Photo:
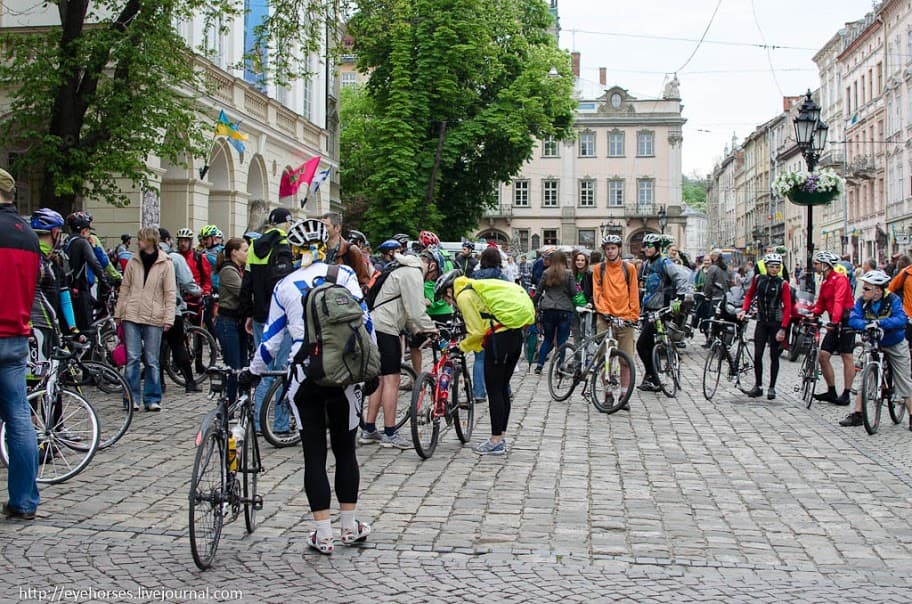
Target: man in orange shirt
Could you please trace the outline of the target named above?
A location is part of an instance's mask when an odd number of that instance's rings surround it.
[[[609,234],[602,238],[602,248],[605,260],[592,269],[593,289],[593,304],[598,313],[598,331],[607,330],[608,323],[604,315],[611,315],[622,320],[636,322],[640,314],[639,291],[637,273],[634,267],[620,258],[621,238],[617,235]],[[636,358],[635,354],[634,327],[626,326],[616,326],[614,332],[619,348],[628,354],[631,360]],[[631,378],[628,367],[622,367],[622,383],[626,386]],[[624,409],[630,409],[626,404]]]
[[[897,270],[895,275],[889,284],[887,289],[898,296],[902,299],[903,309],[906,313],[907,317],[912,317],[912,277],[912,265],[908,256],[902,256],[897,261]],[[907,323],[905,332],[907,341],[912,342],[912,324]]]

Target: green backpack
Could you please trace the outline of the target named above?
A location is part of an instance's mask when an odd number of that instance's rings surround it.
[[[455,292],[465,289],[472,289],[479,297],[491,313],[482,313],[482,317],[511,329],[518,329],[535,322],[535,309],[531,298],[524,288],[515,283],[499,279],[472,279],[465,277],[458,277],[454,283]]]

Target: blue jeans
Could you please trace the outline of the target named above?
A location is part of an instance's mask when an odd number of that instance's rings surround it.
[[[0,418],[5,424],[9,457],[8,480],[9,506],[19,512],[32,512],[36,510],[39,502],[39,494],[36,481],[37,473],[38,453],[36,432],[31,417],[31,409],[27,401],[26,390],[26,360],[28,356],[28,345],[26,337],[0,337]]]
[[[573,313],[569,311],[551,310],[544,310],[541,314],[541,323],[543,336],[544,338],[541,344],[537,362],[538,368],[543,366],[548,354],[555,345],[554,342],[556,336],[556,346],[558,347],[567,341],[569,337]]]
[[[163,329],[159,326],[133,323],[129,321],[123,321],[125,343],[127,351],[127,363],[125,369],[125,378],[132,392],[134,401],[142,400],[145,408],[154,403],[160,403],[162,397],[160,363],[160,354]],[[140,398],[140,389],[141,371],[140,364],[141,358],[145,366],[145,371],[142,398]]]
[[[223,359],[228,366],[234,369],[239,369],[247,366],[247,334],[244,328],[244,320],[218,316],[215,322],[215,330],[221,349]],[[237,382],[236,377],[232,376],[227,380],[227,392],[230,401],[235,401],[237,392]]]
[[[487,396],[484,378],[484,350],[474,353],[474,361],[472,371],[473,399],[483,399]]]
[[[269,366],[270,371],[286,368],[292,345],[292,339],[286,329],[278,352]],[[260,412],[266,393],[274,378],[268,377],[262,379],[256,389],[254,396],[255,410],[254,417],[257,431],[261,430],[259,423]],[[290,409],[289,405],[275,405],[275,417],[273,429],[276,432],[287,432],[289,428]],[[259,349],[265,324],[253,320],[254,354]]]

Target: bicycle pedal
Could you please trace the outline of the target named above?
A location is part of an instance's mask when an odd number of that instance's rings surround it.
[[[258,511],[263,509],[263,497],[260,495],[256,495],[255,499],[253,503],[253,508]]]

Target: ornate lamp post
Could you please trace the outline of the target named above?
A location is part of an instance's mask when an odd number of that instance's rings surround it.
[[[661,234],[664,234],[667,223],[667,215],[666,211],[665,206],[661,206],[658,211],[658,220]]]
[[[813,101],[811,91],[807,90],[806,97],[799,109],[799,114],[793,121],[796,140],[804,158],[809,172],[813,171],[826,144],[828,130],[828,126],[820,120],[820,107]],[[808,204],[807,209],[807,230],[806,283],[805,290],[814,294],[815,288],[813,265],[814,246],[813,241],[813,205]]]

